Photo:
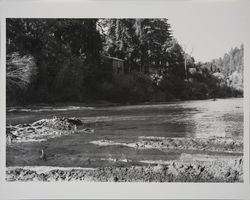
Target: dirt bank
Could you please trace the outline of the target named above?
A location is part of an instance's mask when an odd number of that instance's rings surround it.
[[[113,182],[243,182],[243,161],[241,157],[230,161],[219,161],[221,160],[203,162],[203,161],[188,162],[170,161],[164,164],[151,164],[147,166],[116,167],[108,167],[92,169],[76,168],[75,169],[67,168],[62,169],[60,168],[56,169],[47,167],[41,167],[38,169],[34,167],[8,167],[6,173],[6,180],[9,181],[84,181]]]

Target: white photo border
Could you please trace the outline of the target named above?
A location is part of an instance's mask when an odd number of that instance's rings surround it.
[[[49,1],[43,0],[32,0],[16,1],[12,0],[10,1],[0,1],[1,29],[1,47],[0,88],[0,130],[1,134],[0,143],[0,199],[31,199],[58,198],[74,199],[85,198],[89,199],[98,198],[104,199],[119,198],[126,199],[130,198],[137,199],[203,199],[201,198],[210,199],[248,199],[250,196],[249,173],[249,110],[250,72],[248,67],[250,62],[250,27],[246,27],[241,31],[246,31],[245,38],[242,38],[244,46],[244,139],[244,183],[118,183],[54,182],[8,182],[5,180],[6,160],[6,143],[5,128],[6,116],[5,61],[6,51],[5,46],[6,30],[5,26],[6,18],[155,18],[159,17],[164,18],[168,18],[168,13],[182,14],[184,18],[183,10],[188,9],[191,13],[196,4],[202,4],[204,9],[208,6],[220,4],[228,4],[232,3],[237,5],[236,14],[244,15],[245,19],[250,24],[250,0],[237,0],[221,1],[208,0],[178,1],[148,0],[78,0],[68,1],[53,0]],[[232,13],[228,13],[229,19]]]

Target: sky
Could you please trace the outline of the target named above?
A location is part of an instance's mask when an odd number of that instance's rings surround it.
[[[238,0],[210,1],[201,0],[185,3],[175,4],[173,9],[168,9],[168,20],[171,25],[174,37],[178,40],[179,43],[183,45],[187,53],[192,53],[192,55],[196,61],[201,61],[205,62],[215,58],[223,57],[225,53],[230,51],[231,48],[236,47],[240,47],[241,44],[244,44],[245,39],[250,36],[249,33],[249,26],[248,21],[249,17],[249,8],[245,6],[244,1]]]
[[[60,12],[64,17],[77,16],[80,18],[83,16],[89,17],[89,16],[98,18],[99,16],[111,18],[114,17],[120,18],[125,17],[131,18],[132,16],[142,18],[167,17],[172,28],[173,35],[184,48],[187,53],[191,53],[195,60],[204,62],[224,56],[225,53],[229,52],[231,48],[238,47],[243,43],[246,48],[246,42],[249,42],[250,30],[250,14],[249,10],[250,4],[250,0],[147,0],[143,1],[137,0],[116,1],[106,0],[86,0],[87,6],[82,6],[73,7],[72,12],[68,12],[69,8],[75,4],[60,4],[66,12]],[[54,11],[53,6],[47,7],[45,14],[40,4],[35,7],[29,1],[39,1],[37,0],[25,0],[29,2],[26,5],[26,9],[20,9],[20,6],[24,6],[23,3],[16,7],[12,7],[7,13],[11,12],[18,16],[21,11],[28,11],[35,15],[50,16],[54,16],[58,17],[59,12]],[[143,8],[141,5],[143,2]],[[116,9],[118,7],[121,9]],[[63,0],[67,1],[71,0]]]

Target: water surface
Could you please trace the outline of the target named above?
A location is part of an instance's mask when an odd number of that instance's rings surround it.
[[[190,156],[201,152],[192,152],[174,151],[164,152],[157,150],[139,150],[122,146],[99,146],[88,143],[91,141],[104,139],[119,142],[135,142],[141,136],[180,137],[230,137],[241,138],[243,135],[243,98],[237,98],[235,99],[226,99],[191,101],[152,105],[139,105],[121,106],[101,107],[97,108],[93,107],[66,107],[54,109],[50,107],[40,107],[25,109],[10,110],[7,113],[7,124],[30,123],[43,118],[50,118],[54,116],[63,117],[75,117],[79,118],[85,123],[84,127],[90,127],[96,130],[94,134],[81,134],[66,136],[49,140],[41,143],[32,142],[28,143],[19,143],[7,148],[7,166],[40,165],[75,167],[95,167],[122,164],[113,160],[131,160],[130,164],[138,164],[138,160],[177,160],[183,158],[183,155],[190,154]],[[39,150],[46,147],[47,161],[41,161],[39,158]],[[227,155],[222,153],[224,157]]]

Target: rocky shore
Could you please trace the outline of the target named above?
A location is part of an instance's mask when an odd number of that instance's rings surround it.
[[[242,158],[229,161],[219,161],[199,162],[201,161],[190,162],[170,161],[163,165],[159,164],[144,166],[118,167],[106,167],[91,169],[78,168],[74,169],[51,169],[48,167],[43,167],[43,170],[38,170],[34,167],[8,167],[6,173],[6,180],[9,181],[84,181],[88,182],[92,181],[103,182],[243,182],[243,162]]]

